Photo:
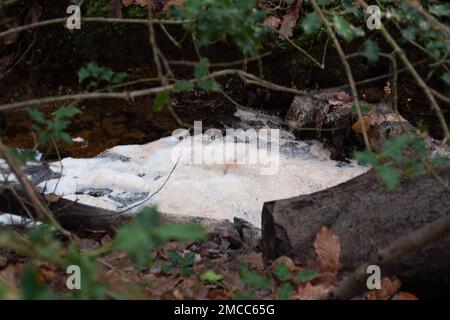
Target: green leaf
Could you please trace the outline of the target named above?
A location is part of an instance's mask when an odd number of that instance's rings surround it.
[[[291,278],[291,274],[288,268],[285,263],[281,262],[278,262],[275,267],[273,271],[273,273],[279,280],[284,281],[289,281]]]
[[[289,283],[284,283],[279,287],[277,289],[277,299],[280,300],[289,300],[290,297],[293,291],[293,286]]]
[[[183,255],[182,255],[176,250],[167,250],[166,253],[167,256],[174,265],[183,265],[184,259]]]
[[[385,164],[378,167],[376,169],[377,174],[380,179],[382,184],[387,188],[392,191],[396,189],[400,182],[400,173],[397,169],[390,165]]]
[[[196,86],[200,89],[210,92],[217,92],[221,89],[217,82],[216,82],[213,80],[201,80],[196,83]]]
[[[258,272],[251,270],[246,266],[245,265],[241,265],[240,270],[240,277],[241,279],[247,287],[254,289],[264,289],[271,290],[272,287],[269,278],[265,276],[259,274]]]
[[[372,166],[377,164],[379,160],[377,155],[373,152],[371,150],[367,150],[367,149],[361,152],[357,152],[355,153],[355,157],[361,165],[372,165]]]
[[[115,73],[111,80],[111,83],[114,84],[118,84],[123,82],[128,76],[128,74],[123,72],[118,72],[120,73]]]
[[[362,104],[361,103],[360,108],[361,112],[363,115],[369,113],[370,111],[370,107],[366,105]],[[353,104],[352,107],[352,111],[356,116],[357,114],[357,112],[356,105]]]
[[[449,87],[450,85],[450,71],[445,73],[444,73],[441,78]]]
[[[69,106],[65,107],[61,107],[59,108],[54,112],[53,113],[54,116],[62,118],[71,118],[81,113],[81,111],[77,108],[74,106]]]
[[[313,280],[319,276],[319,273],[318,273],[314,271],[305,270],[298,273],[297,272],[296,279],[296,280],[302,283],[308,282]]]
[[[379,58],[379,54],[380,50],[377,43],[371,40],[369,40],[365,42],[365,43],[363,51],[364,56],[368,59],[369,63],[373,63],[377,62]]]
[[[401,163],[403,156],[402,154],[403,150],[409,146],[411,140],[409,136],[405,135],[401,135],[399,136],[395,136],[388,140],[384,145],[380,153],[381,156],[385,157],[389,157],[393,159],[396,163]]]
[[[433,166],[434,167],[440,167],[447,166],[449,163],[449,159],[446,158],[442,156],[438,155],[439,156],[435,156],[432,160],[431,158],[431,162]]]
[[[152,248],[148,235],[144,229],[137,224],[133,222],[120,228],[113,242],[112,249],[118,251],[123,251],[127,253],[136,266],[142,268],[147,267],[150,261],[150,251]]]
[[[77,74],[78,74],[79,83],[81,83],[86,79],[90,77],[90,72],[85,68],[80,68]]]
[[[47,119],[44,114],[36,109],[36,108],[31,107],[27,109],[27,112],[30,118],[34,121],[40,123],[44,123],[48,120]]]
[[[429,8],[429,12],[434,15],[440,17],[446,17],[450,16],[450,5],[448,4],[438,4],[434,5],[431,5]]]
[[[177,82],[176,82],[174,86],[174,90],[175,92],[179,92],[188,91],[194,88],[194,84],[192,82],[184,80],[182,80]]]
[[[161,111],[162,108],[168,103],[170,96],[168,92],[166,91],[161,91],[163,92],[158,92],[156,97],[154,101],[153,108],[154,111]]]
[[[341,16],[335,15],[333,18],[334,27],[338,35],[342,37],[345,41],[350,41],[353,39],[354,35],[351,24]]]
[[[220,281],[224,279],[224,278],[222,275],[218,274],[211,270],[208,270],[201,275],[200,278],[203,283],[215,283]]]
[[[8,149],[10,153],[21,165],[25,165],[27,162],[35,160],[37,156],[37,152],[34,150],[27,150],[21,151],[15,148],[10,148]]]
[[[321,19],[317,13],[313,12],[314,13],[308,13],[302,22],[302,27],[306,34],[313,34],[317,29],[321,27],[322,23]]]
[[[208,74],[209,67],[209,63],[208,59],[204,58],[203,57],[197,65],[196,65],[194,73],[196,79],[200,79],[204,77]]]
[[[405,29],[401,30],[403,38],[407,41],[411,41],[415,39],[416,35],[416,30],[414,28],[410,27],[409,27]]]

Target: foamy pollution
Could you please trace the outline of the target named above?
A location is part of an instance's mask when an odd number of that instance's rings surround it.
[[[93,158],[85,159],[64,158],[61,162],[50,163],[48,179],[39,183],[38,188],[87,205],[118,211],[138,212],[145,206],[156,205],[160,211],[169,215],[225,220],[232,220],[236,217],[246,220],[259,228],[261,224],[261,213],[264,202],[292,197],[322,190],[344,182],[369,170],[353,162],[347,163],[330,160],[329,152],[317,141],[298,141],[292,133],[282,130],[267,130],[280,120],[276,117],[257,114],[248,111],[238,110],[235,115],[239,118],[245,131],[237,131],[238,134],[221,137],[217,130],[191,134],[186,130],[176,130],[173,135],[144,145],[116,146]]]

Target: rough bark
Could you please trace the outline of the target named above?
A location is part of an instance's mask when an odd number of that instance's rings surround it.
[[[326,190],[285,200],[269,202],[264,205],[262,217],[262,245],[265,262],[269,263],[280,256],[285,255],[295,258],[301,263],[308,264],[315,260],[313,244],[316,234],[323,225],[334,231],[340,240],[342,251],[341,261],[345,270],[351,271],[366,261],[379,249],[385,247],[400,237],[450,213],[450,196],[439,182],[430,174],[403,179],[398,191],[392,192],[387,190],[379,184],[373,171],[368,172],[347,182]],[[450,234],[439,240],[401,258],[382,270],[386,274],[397,274],[407,279],[420,274],[430,280],[434,276],[450,275]],[[450,167],[437,172],[446,181],[450,181]]]

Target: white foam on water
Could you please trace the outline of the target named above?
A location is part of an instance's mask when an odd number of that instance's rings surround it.
[[[142,145],[117,146],[94,158],[86,159],[67,158],[62,160],[63,176],[40,184],[48,192],[53,192],[66,198],[89,205],[119,211],[138,203],[156,191],[164,184],[164,187],[149,200],[130,211],[137,212],[144,206],[157,205],[161,212],[182,216],[200,217],[224,220],[232,220],[234,216],[244,219],[260,228],[261,222],[261,213],[264,202],[292,197],[322,190],[344,182],[367,171],[367,167],[360,166],[353,162],[346,164],[329,159],[329,153],[316,141],[298,141],[289,133],[282,130],[280,142],[281,150],[279,155],[265,152],[261,153],[257,146],[242,142],[218,139],[202,144],[204,153],[223,156],[227,163],[223,164],[196,164],[190,161],[193,149],[195,137],[182,133]],[[260,172],[279,156],[277,174],[265,175]],[[261,156],[259,163],[238,164],[239,156],[252,156]],[[85,190],[106,189],[104,194],[92,196]],[[55,172],[60,172],[60,162],[54,162],[49,167]],[[168,178],[178,159],[178,163],[170,178]],[[119,199],[131,199],[129,204]],[[223,150],[237,150],[234,154]]]

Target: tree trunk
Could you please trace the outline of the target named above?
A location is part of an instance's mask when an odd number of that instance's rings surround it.
[[[370,258],[376,251],[388,245],[396,239],[437,219],[448,214],[450,210],[450,196],[441,184],[430,174],[403,179],[399,188],[393,192],[387,190],[379,184],[373,170],[367,173],[332,188],[311,194],[283,200],[270,202],[264,205],[262,216],[262,245],[265,262],[269,263],[278,257],[284,255],[290,256],[303,264],[310,264],[315,258],[313,243],[317,233],[323,225],[334,231],[340,241],[342,253],[341,260],[344,270],[352,271]],[[389,267],[382,270],[383,275],[396,274],[406,280],[419,275],[430,284],[433,277],[444,283],[450,274],[450,234],[429,245],[403,257]],[[444,181],[450,182],[450,167],[437,171]]]

